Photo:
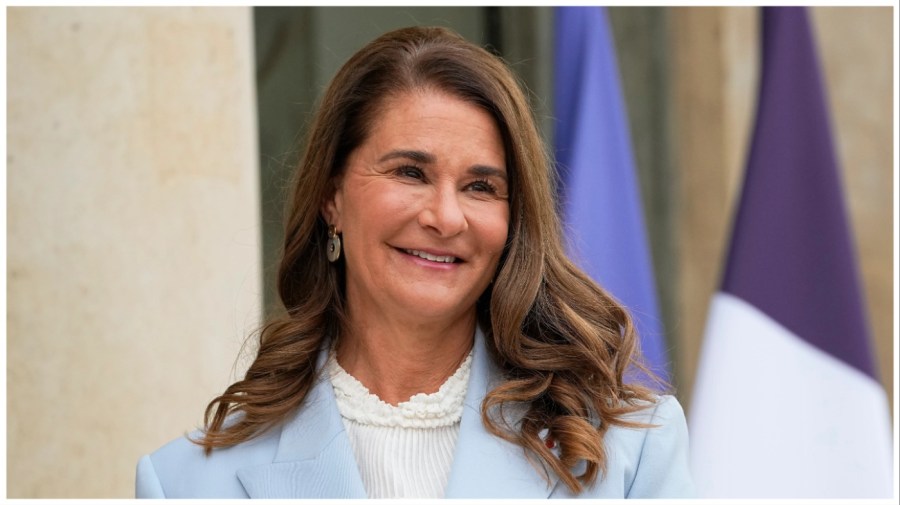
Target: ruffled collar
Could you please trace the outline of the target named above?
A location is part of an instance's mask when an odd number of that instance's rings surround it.
[[[341,367],[332,351],[329,356],[326,369],[331,381],[340,413],[346,419],[370,426],[411,428],[432,428],[452,425],[460,421],[469,377],[473,352],[471,351],[457,370],[444,382],[437,392],[429,394],[421,393],[415,395],[406,401],[394,406],[381,400],[378,396],[372,393],[361,383]]]

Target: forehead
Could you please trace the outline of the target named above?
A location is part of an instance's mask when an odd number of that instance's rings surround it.
[[[460,153],[479,153],[499,159],[502,164],[505,160],[505,150],[500,131],[493,116],[481,107],[448,93],[430,89],[405,92],[388,97],[380,104],[371,120],[366,137],[361,147],[378,148],[418,148],[451,149]]]
[[[447,92],[431,89],[419,89],[389,96],[383,100],[373,119],[373,126],[395,126],[408,123],[427,123],[433,121],[453,121],[453,126],[466,125],[470,127],[488,130],[499,135],[499,131],[496,122],[491,114],[481,107]]]

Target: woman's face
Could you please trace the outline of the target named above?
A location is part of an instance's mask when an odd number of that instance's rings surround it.
[[[371,128],[369,138],[350,155],[334,197],[323,208],[326,219],[342,233],[348,307],[355,318],[385,317],[404,322],[448,322],[473,315],[475,303],[494,277],[507,237],[509,221],[508,180],[504,150],[500,133],[491,116],[480,108],[438,91],[415,91],[387,100]]]

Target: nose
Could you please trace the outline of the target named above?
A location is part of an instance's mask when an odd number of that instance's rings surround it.
[[[435,232],[441,237],[452,237],[467,230],[468,224],[464,210],[460,204],[458,192],[453,188],[435,188],[428,197],[419,213],[418,220],[420,225]]]

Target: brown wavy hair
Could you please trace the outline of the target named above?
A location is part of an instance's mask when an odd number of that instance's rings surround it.
[[[195,441],[207,451],[241,443],[277,425],[302,404],[315,381],[317,357],[323,346],[338,338],[346,323],[343,261],[330,264],[325,257],[327,226],[320,214],[322,203],[332,194],[350,153],[364,141],[387,98],[420,89],[440,90],[486,110],[495,119],[504,144],[510,179],[510,218],[508,240],[494,281],[475,306],[492,360],[504,373],[505,382],[486,395],[482,407],[482,420],[489,432],[521,446],[532,460],[558,475],[574,493],[593,483],[607,467],[603,436],[611,426],[644,426],[627,421],[627,415],[654,402],[654,394],[642,385],[626,383],[623,376],[630,367],[638,366],[635,331],[627,311],[565,256],[555,201],[555,175],[522,87],[503,61],[446,28],[416,27],[392,31],[367,44],[341,67],[320,101],[287,205],[284,249],[278,273],[278,289],[285,311],[271,320],[260,330],[258,353],[245,376],[208,404],[202,438]],[[539,435],[544,429],[559,446],[559,457],[553,453]],[[573,468],[584,460],[584,472],[576,476]],[[510,423],[508,411],[525,412]]]

